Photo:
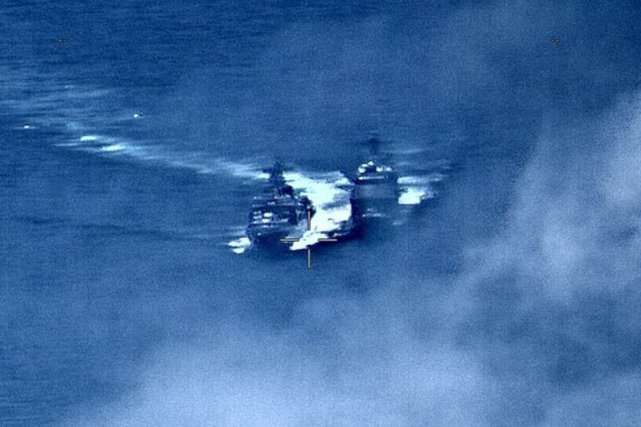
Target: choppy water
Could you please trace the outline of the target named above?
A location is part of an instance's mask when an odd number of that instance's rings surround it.
[[[599,404],[616,425],[633,425],[640,415],[624,392],[638,384],[639,336],[633,320],[638,313],[637,204],[634,167],[620,159],[635,158],[636,88],[639,65],[638,7],[622,4],[597,13],[578,2],[543,6],[448,3],[251,2],[168,2],[6,2],[0,5],[0,234],[0,425],[515,425],[581,425],[600,416],[587,409]],[[390,141],[387,148],[402,175],[401,206],[426,202],[389,227],[370,231],[361,239],[314,249],[314,268],[308,272],[304,253],[238,253],[251,197],[261,189],[261,169],[277,158],[291,164],[290,181],[325,204],[326,218],[345,213],[325,197],[364,159],[361,142],[373,128]]]

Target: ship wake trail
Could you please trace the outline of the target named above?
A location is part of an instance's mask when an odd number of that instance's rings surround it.
[[[444,176],[441,174],[437,172],[422,176],[416,176],[412,175],[399,177],[398,182],[399,190],[398,205],[419,205],[423,203],[428,199],[432,199],[436,197],[436,191],[434,188],[434,184],[441,182]]]

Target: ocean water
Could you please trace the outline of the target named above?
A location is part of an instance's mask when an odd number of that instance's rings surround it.
[[[136,425],[640,425],[641,415],[634,393],[641,383],[640,266],[641,98],[638,93],[641,35],[637,30],[641,9],[633,2],[615,2],[596,9],[582,2],[411,2],[267,1],[57,2],[4,0],[0,10],[0,425]],[[358,239],[313,248],[313,268],[308,271],[304,251],[245,251],[242,240],[251,198],[265,185],[262,169],[278,159],[289,165],[288,180],[318,202],[322,227],[346,213],[337,184],[366,158],[363,142],[372,130],[379,131],[400,174],[399,216],[382,221]]]

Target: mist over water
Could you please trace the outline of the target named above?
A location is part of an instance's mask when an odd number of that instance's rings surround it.
[[[219,3],[174,1],[118,6],[67,1],[54,4],[10,2],[0,9],[4,24],[0,83],[0,424],[6,425],[546,425],[639,425],[641,412],[634,396],[641,383],[640,216],[641,109],[639,7],[631,1],[593,7],[582,2],[416,2],[397,5],[333,2]],[[403,225],[370,230],[365,238],[315,249],[313,271],[306,271],[305,254],[232,253],[227,245],[242,230],[263,167],[280,158],[304,177],[351,172],[364,158],[361,142],[372,129],[381,132],[406,184],[434,190],[425,206],[411,211]]]

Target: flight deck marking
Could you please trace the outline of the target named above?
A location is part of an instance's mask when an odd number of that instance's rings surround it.
[[[311,270],[312,264],[312,254],[311,249],[309,246],[307,249],[307,268]],[[311,231],[311,221],[312,217],[310,208],[307,211],[307,231]],[[301,240],[298,238],[283,238],[279,240],[284,243],[295,243]],[[336,242],[339,240],[335,238],[319,238],[317,242]]]

